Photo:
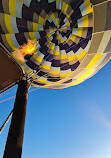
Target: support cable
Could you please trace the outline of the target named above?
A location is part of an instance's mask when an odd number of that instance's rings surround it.
[[[0,130],[0,134],[1,134],[7,124],[11,117],[13,113],[13,110],[12,110],[7,118],[2,126],[1,126]]]
[[[0,129],[0,134],[1,134],[8,122],[13,114],[13,110],[12,110],[7,118],[3,124]],[[10,97],[4,100],[0,101],[0,103],[4,102],[11,99],[15,98],[15,96],[11,96],[13,97]],[[30,90],[29,89],[29,93],[31,93],[38,90],[39,89],[41,88],[35,88],[37,89],[34,88]]]

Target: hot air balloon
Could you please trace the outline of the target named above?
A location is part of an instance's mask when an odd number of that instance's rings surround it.
[[[23,104],[26,104],[27,96],[26,94],[28,90],[29,84],[36,87],[54,89],[59,89],[66,88],[71,86],[76,85],[81,83],[95,74],[110,60],[111,56],[111,1],[99,0],[0,0],[0,43],[3,48],[8,52],[16,63],[18,63],[20,71],[22,71],[18,77],[13,81],[19,82],[20,87],[26,84],[26,87],[22,88],[24,94]],[[17,96],[22,94],[21,88],[18,88]],[[22,136],[18,134],[23,140],[23,132],[24,124],[22,123]],[[6,153],[10,154],[6,150],[4,158],[8,156]],[[20,100],[21,99],[16,99],[15,104]],[[10,131],[14,127],[10,126]],[[12,116],[12,122],[14,120]],[[24,119],[21,122],[25,122]],[[13,132],[8,133],[14,134]],[[21,147],[22,149],[22,142]],[[17,152],[21,153],[20,151]],[[9,146],[8,149],[9,152]]]

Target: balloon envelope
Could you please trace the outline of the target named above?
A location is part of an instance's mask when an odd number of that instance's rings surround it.
[[[48,88],[64,88],[81,83],[88,78],[92,76],[109,61],[111,49],[110,42],[111,33],[110,29],[102,28],[100,32],[96,29],[101,27],[100,23],[96,26],[95,22],[98,18],[97,9],[94,10],[93,6],[90,0],[26,0],[0,0],[0,41],[10,52],[14,57],[21,65],[25,72],[25,75],[28,79],[31,85],[39,87]],[[102,5],[103,7],[105,17],[102,19],[106,19],[107,15],[109,15],[107,9],[105,11],[106,6],[110,5],[109,1],[108,4]],[[102,12],[101,7],[97,7],[101,10]]]

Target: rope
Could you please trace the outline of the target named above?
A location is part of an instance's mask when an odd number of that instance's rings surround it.
[[[3,95],[1,93],[0,97],[3,97],[12,93],[16,92],[17,91],[13,91],[8,93],[7,93]]]
[[[13,96],[0,101],[0,103],[3,103],[4,102],[12,99],[15,98],[15,95]],[[29,93],[39,90],[41,88],[38,88],[34,89],[36,88],[29,90]],[[6,95],[8,95],[7,93]],[[5,96],[5,95],[4,94],[4,96]]]
[[[6,99],[0,101],[0,103],[10,100],[14,98],[15,98],[15,96],[11,96],[13,97],[10,97]]]
[[[7,124],[13,113],[13,110],[12,110],[3,124],[0,129],[0,134],[1,134]],[[1,101],[0,102],[0,103],[4,102],[8,100],[10,100],[14,98],[15,98],[15,96],[11,96],[13,97],[10,97]],[[29,93],[33,92],[41,88],[35,88],[30,90],[29,89]],[[7,95],[11,93],[13,92],[11,92],[7,94],[5,95]]]
[[[12,110],[7,118],[4,123],[1,127],[0,130],[0,134],[1,134],[5,127],[11,117],[13,113],[13,110]]]

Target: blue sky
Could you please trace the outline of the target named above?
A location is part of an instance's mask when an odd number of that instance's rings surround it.
[[[25,158],[111,158],[111,61],[94,76],[90,79],[81,84],[67,89],[59,90],[54,90],[40,89],[29,94],[27,108],[26,120],[25,129],[23,149],[22,157]],[[4,102],[0,103],[0,127],[12,109],[14,103],[14,99]],[[6,127],[0,136],[0,158],[2,158],[9,127],[10,120]],[[0,100],[5,99],[14,95],[17,87],[15,87],[1,95]],[[10,92],[14,92],[7,95],[6,94]],[[34,87],[30,88],[34,90]]]

